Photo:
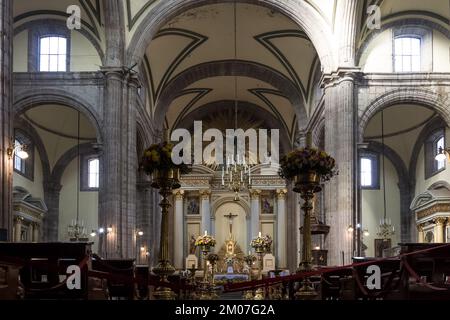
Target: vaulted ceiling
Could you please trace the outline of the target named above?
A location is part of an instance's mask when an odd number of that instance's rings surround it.
[[[317,54],[311,42],[302,30],[285,16],[263,7],[240,3],[236,7],[236,40],[235,36],[235,24],[234,5],[229,3],[210,5],[190,10],[168,22],[159,32],[146,51],[146,66],[151,89],[151,101],[156,107],[153,112],[159,112],[158,103],[170,103],[166,117],[167,126],[173,127],[186,115],[203,105],[217,101],[232,100],[236,99],[254,104],[269,112],[279,120],[279,126],[291,135],[295,132],[296,117],[300,116],[297,109],[302,108],[307,112],[314,72],[318,67]],[[168,101],[162,98],[168,94],[164,91],[175,88],[170,84],[177,81],[184,85],[175,87],[179,92],[170,92],[172,99]],[[279,81],[273,81],[274,75],[279,76]],[[235,94],[235,80],[238,88]]]

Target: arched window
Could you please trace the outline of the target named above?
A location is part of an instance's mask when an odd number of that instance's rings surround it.
[[[443,128],[436,130],[426,139],[424,147],[425,147],[424,159],[425,157],[425,178],[427,179],[445,169],[446,165],[446,160],[438,161],[435,158],[439,152],[439,148],[445,148],[445,131]]]
[[[88,161],[88,184],[89,188],[98,188],[99,186],[99,159],[97,158],[93,158],[89,160]]]
[[[39,45],[39,71],[44,72],[63,72],[67,71],[67,40],[65,37],[57,36],[45,36],[40,38]]]
[[[394,41],[394,68],[395,72],[417,72],[421,71],[421,38],[417,37],[409,36],[397,36]]]
[[[28,154],[28,159],[23,159],[18,156],[16,152],[14,155],[13,163],[14,167],[14,172],[19,174],[30,180],[34,180],[34,145],[30,137],[24,132],[22,130],[16,129],[14,133],[15,139],[15,145],[22,145],[26,146],[26,150]]]
[[[379,172],[379,158],[378,154],[371,152],[362,152],[360,155],[360,184],[361,188],[366,189],[379,189],[380,185]]]
[[[81,155],[81,177],[80,175],[81,182],[81,191],[98,191],[99,187],[100,173],[100,162],[99,158],[97,154],[91,154],[87,155]]]

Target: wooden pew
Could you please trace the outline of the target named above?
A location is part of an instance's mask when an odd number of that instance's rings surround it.
[[[0,266],[4,267],[7,263],[5,261],[17,260],[16,266],[19,271],[20,279],[20,283],[23,288],[23,299],[87,299],[88,295],[88,272],[91,250],[91,243],[0,243]],[[64,280],[67,276],[67,267],[70,265],[77,265],[81,267],[81,275],[80,273],[81,286],[80,290],[75,289],[69,290]],[[7,272],[11,272],[10,266]],[[83,260],[87,263],[82,264]]]
[[[135,296],[135,291],[134,276],[135,270],[134,259],[102,259],[96,256],[92,261],[92,270],[103,272],[110,274],[112,276],[107,281],[108,299],[122,299],[133,300]]]

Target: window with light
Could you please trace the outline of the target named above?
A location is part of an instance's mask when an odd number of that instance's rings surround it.
[[[25,159],[23,159],[20,157],[19,157],[17,153],[14,153],[14,167],[15,171],[25,174],[26,172],[25,163]],[[23,144],[20,141],[16,139],[15,141],[15,145],[18,145]]]
[[[436,154],[438,153],[440,149],[445,149],[445,143],[444,136],[440,136],[435,143],[435,147],[434,149]],[[439,170],[444,169],[445,167],[445,159],[441,160],[435,160],[436,162],[436,169]]]
[[[421,39],[417,37],[412,37],[399,37],[395,38],[394,43],[394,66],[395,72],[417,72],[421,71]]]
[[[374,152],[364,151],[360,156],[359,162],[360,168],[360,187],[364,189],[379,189],[379,155]]]
[[[64,37],[52,36],[40,38],[39,55],[39,70],[42,72],[65,72],[67,69],[67,39]]]
[[[99,159],[95,158],[96,159],[90,159],[88,162],[88,187],[94,189],[99,187]]]

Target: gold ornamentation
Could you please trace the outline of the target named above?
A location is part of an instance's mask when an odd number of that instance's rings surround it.
[[[250,192],[251,198],[252,200],[256,200],[259,199],[259,198],[261,194],[261,190],[253,189],[251,189]]]
[[[444,226],[446,224],[447,220],[447,218],[445,217],[439,217],[437,218],[436,218],[432,221],[438,226]]]
[[[279,200],[285,200],[286,198],[287,193],[287,189],[279,189],[275,192],[277,192],[277,196]]]
[[[434,213],[441,212],[450,212],[450,204],[439,203],[429,208],[419,211],[416,213],[418,221],[419,220],[425,218],[434,214]]]

